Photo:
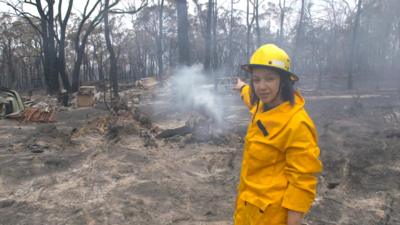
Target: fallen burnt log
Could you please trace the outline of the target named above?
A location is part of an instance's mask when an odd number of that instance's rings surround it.
[[[217,129],[214,125],[216,124],[216,119],[211,112],[208,112],[203,106],[203,109],[194,111],[190,114],[189,118],[183,126],[178,127],[170,129],[167,129],[161,132],[156,136],[159,138],[169,138],[175,136],[185,136],[191,133],[195,139],[201,141],[209,140],[210,138]]]
[[[171,129],[167,129],[163,131],[155,137],[160,138],[169,138],[177,135],[182,136],[184,136],[188,134],[192,133],[192,128],[191,128],[188,126],[184,125],[184,126],[176,128]]]
[[[400,138],[400,131],[398,130],[387,130],[383,131],[383,132],[386,138]]]
[[[194,123],[186,122],[186,124],[182,126],[170,129],[164,130],[157,135],[156,138],[162,138],[168,141],[175,142],[179,142],[179,146],[182,147],[187,144],[194,143],[203,143],[205,142],[216,145],[229,145],[237,143],[241,143],[243,141],[241,137],[242,129],[238,127],[236,129],[230,128],[225,129],[221,128],[211,123]]]

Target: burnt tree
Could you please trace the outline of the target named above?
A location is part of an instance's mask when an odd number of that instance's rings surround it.
[[[188,32],[189,23],[188,22],[188,15],[187,0],[178,0],[176,1],[177,5],[177,12],[178,34],[178,61],[179,65],[190,65],[191,61],[190,56],[190,51]]]
[[[357,10],[355,18],[354,25],[352,33],[351,49],[350,54],[348,68],[348,74],[347,89],[349,90],[353,89],[353,66],[356,48],[357,43],[356,42],[358,29],[359,29],[362,1],[363,0],[358,0],[357,6]]]
[[[134,8],[130,10],[118,10],[120,9],[111,10],[111,8],[119,3],[119,0],[117,0],[111,4],[109,0],[105,0],[104,13],[104,32],[106,43],[107,49],[109,53],[110,64],[109,75],[111,82],[112,91],[114,100],[119,100],[118,78],[117,56],[114,49],[111,38],[112,34],[112,27],[109,22],[109,14],[135,14],[147,6],[147,1],[142,2],[139,8]],[[114,103],[113,107],[115,110],[117,106]]]
[[[158,73],[158,78],[162,83],[163,69],[163,44],[162,46],[163,40],[163,16],[164,4],[164,0],[159,0],[159,26],[157,42],[157,55]]]
[[[57,18],[58,18],[58,22],[60,27],[60,37],[58,41],[58,54],[57,63],[58,69],[64,88],[69,92],[71,91],[71,87],[69,79],[66,70],[65,49],[65,41],[67,24],[70,17],[73,4],[73,0],[69,0],[67,11],[63,19],[61,15],[62,7],[62,1],[60,0],[58,6],[58,10],[59,14]]]
[[[301,0],[301,7],[299,19],[296,31],[296,34],[293,49],[293,55],[292,66],[293,70],[297,69],[297,68],[298,62],[297,64],[298,58],[298,51],[299,47],[302,43],[303,33],[303,24],[305,9],[305,0]]]
[[[284,43],[283,42],[284,28],[284,24],[286,9],[286,0],[279,0],[280,17],[279,24],[278,42],[280,44]]]
[[[208,2],[207,6],[208,6],[206,23],[205,40],[205,48],[204,67],[205,71],[209,72],[211,69],[211,59],[212,39],[212,17],[214,6],[214,1],[212,0],[208,0]]]
[[[109,75],[110,77],[113,93],[113,98],[117,98],[119,97],[118,92],[118,78],[117,73],[118,75],[117,65],[117,61],[115,52],[111,42],[111,38],[109,20],[109,8],[108,10],[109,4],[109,0],[105,0],[104,22],[104,32],[106,43],[107,49],[109,53],[110,65]]]
[[[101,3],[101,0],[97,0],[89,10],[89,1],[87,1],[83,12],[81,16],[81,20],[78,26],[78,29],[75,35],[74,40],[74,48],[76,56],[72,74],[72,91],[75,92],[77,91],[80,85],[80,71],[84,56],[86,46],[89,36],[102,20],[104,13],[104,8]],[[100,8],[94,18],[90,19],[95,13],[97,8]]]

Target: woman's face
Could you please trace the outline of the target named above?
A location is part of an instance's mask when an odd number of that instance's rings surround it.
[[[256,68],[258,69],[253,69],[252,74],[252,80],[254,88],[255,93],[260,100],[265,104],[272,107],[276,106],[282,103],[283,101],[280,95],[280,75],[276,72],[272,70],[268,69],[260,68]]]

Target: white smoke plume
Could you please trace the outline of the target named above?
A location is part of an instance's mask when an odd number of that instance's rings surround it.
[[[198,110],[203,111],[200,113],[211,113],[211,115],[217,124],[222,121],[222,110],[218,96],[214,92],[213,76],[204,74],[202,65],[197,64],[192,66],[186,66],[182,67],[175,72],[170,81],[171,83],[171,89],[173,93],[176,106],[181,110],[185,111]]]

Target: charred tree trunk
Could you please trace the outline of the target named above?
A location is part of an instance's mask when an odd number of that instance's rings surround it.
[[[64,89],[68,90],[66,91],[69,92],[70,92],[71,88],[70,82],[66,71],[65,50],[65,43],[60,41],[59,49],[59,53],[58,62],[57,61],[58,68]]]
[[[158,72],[158,77],[161,82],[162,82],[163,70],[163,51],[162,47],[163,37],[163,16],[164,4],[164,0],[160,0],[159,8],[160,6],[159,13],[159,28],[158,32],[157,49],[158,55],[157,53]]]
[[[43,43],[48,45],[47,60],[48,60],[49,81],[48,85],[50,94],[57,94],[59,90],[58,68],[57,65],[57,53],[55,43],[56,34],[55,36],[54,17],[54,12],[53,8],[54,4],[54,0],[47,0],[48,6],[48,16],[47,23],[48,35],[48,39],[47,43]]]
[[[99,54],[97,50],[98,47],[97,47],[96,43],[92,43],[93,47],[93,56],[96,61],[98,73],[98,78],[100,81],[104,80],[103,63],[102,64],[103,59],[103,55],[101,51],[99,56]]]
[[[254,6],[255,16],[256,34],[256,38],[257,46],[260,46],[261,44],[261,38],[259,22],[259,0],[255,0]]]
[[[228,65],[233,65],[233,31],[233,15],[234,7],[233,9],[234,1],[235,0],[231,0],[230,16],[229,31],[229,35],[228,44],[229,54],[227,62]],[[231,69],[230,73],[233,74],[234,70],[232,71]]]
[[[83,55],[84,49],[80,49],[78,46],[78,51],[76,48],[76,58],[72,74],[72,84],[71,91],[74,92],[78,91],[80,84],[80,78],[79,80],[80,74],[80,67],[82,63]]]
[[[286,10],[286,0],[283,0],[283,2],[282,4],[282,0],[279,0],[280,14],[280,27],[279,32],[278,43],[281,44],[283,43],[284,27],[285,14]]]
[[[252,26],[254,22],[255,17],[253,14],[251,21],[250,18],[250,6],[251,0],[247,0],[246,20],[247,31],[246,36],[246,53],[247,59],[250,58],[251,44],[251,32]],[[253,6],[253,12],[254,10],[254,4]]]
[[[72,86],[71,88],[74,93],[78,90],[80,83],[79,78],[80,80],[80,70],[83,60],[85,49],[87,42],[89,36],[92,32],[103,19],[104,11],[104,7],[100,9],[98,13],[90,22],[91,23],[86,23],[96,10],[99,4],[100,6],[102,0],[97,0],[92,7],[92,8],[88,10],[89,2],[91,1],[87,1],[83,13],[81,22],[79,23],[78,30],[75,35],[74,40],[74,47],[76,55],[76,58],[73,70],[72,79]],[[119,2],[117,1],[111,5],[117,4]],[[85,30],[84,26],[87,24],[87,28]]]
[[[104,24],[104,31],[106,43],[110,58],[110,66],[109,75],[110,77],[113,94],[114,99],[118,99],[119,96],[118,91],[118,80],[117,61],[116,56],[111,40],[111,34],[109,20],[108,15],[109,17],[109,0],[105,0]]]
[[[211,60],[212,38],[212,23],[213,5],[213,0],[208,0],[208,5],[207,16],[206,25],[205,44],[205,53],[204,64],[204,68],[206,72],[210,72],[211,70]]]
[[[78,91],[80,84],[80,68],[82,64],[84,55],[85,48],[85,44],[81,44],[80,46],[78,42],[77,45],[79,45],[75,47],[76,54],[76,58],[74,66],[73,71],[72,91],[74,92]]]
[[[46,4],[44,7],[41,0],[27,0],[23,1],[18,1],[24,3],[29,4],[35,7],[40,17],[35,17],[39,20],[39,25],[31,19],[33,18],[31,13],[25,11],[17,5],[13,5],[10,1],[5,1],[5,4],[11,7],[29,23],[35,31],[41,38],[40,44],[44,78],[44,82],[46,86],[48,94],[56,94],[59,89],[59,78],[58,80],[59,70],[57,56],[55,27],[54,20],[55,20],[54,9],[55,0],[45,0]]]
[[[179,53],[178,59],[179,65],[190,65],[191,61],[190,57],[188,31],[188,19],[187,0],[177,0],[177,9],[178,31],[178,55]]]
[[[9,77],[9,84],[10,88],[15,89],[16,89],[17,84],[16,71],[15,73],[14,59],[12,51],[12,40],[8,38],[8,42],[6,46],[4,46],[3,50],[7,67],[7,71],[9,74],[5,77]]]
[[[246,23],[247,27],[246,40],[246,58],[248,59],[250,56],[250,34],[251,30],[250,21],[250,2],[251,1],[247,0],[246,9]]]
[[[69,0],[69,3],[67,11],[65,16],[63,20],[59,15],[58,20],[60,27],[60,36],[58,52],[58,63],[57,61],[58,68],[62,82],[64,89],[66,89],[69,93],[71,90],[71,86],[66,70],[65,49],[65,40],[67,24],[69,19],[72,8],[73,2],[73,0]],[[62,1],[59,1],[58,10],[60,14],[62,10]]]
[[[48,8],[47,14],[45,13],[41,4],[41,1],[37,1],[34,4],[36,7],[40,16],[40,32],[42,40],[42,45],[43,63],[45,82],[47,89],[48,94],[56,94],[59,89],[58,75],[56,54],[55,43],[54,18],[54,14],[53,10],[54,0],[47,0]]]
[[[301,0],[301,7],[299,20],[296,32],[295,43],[294,41],[293,51],[292,70],[296,70],[298,66],[297,64],[298,58],[297,53],[298,55],[298,50],[299,46],[303,43],[301,43],[303,35],[303,25],[305,6],[305,0]]]
[[[51,80],[50,76],[49,63],[49,56],[48,44],[47,25],[46,18],[41,18],[41,23],[40,21],[41,26],[42,36],[42,60],[43,66],[44,78],[47,90],[49,92]]]
[[[212,27],[213,27],[212,34],[212,48],[213,52],[212,57],[212,66],[214,71],[217,69],[218,65],[217,46],[217,34],[218,8],[217,9],[218,5],[217,0],[214,0],[213,14]]]
[[[353,79],[353,67],[356,48],[356,44],[357,34],[359,28],[361,11],[362,0],[358,0],[356,16],[355,18],[352,36],[351,48],[350,55],[349,63],[348,68],[348,76],[347,89],[349,90],[353,89],[353,84],[354,86]]]
[[[94,25],[90,26],[84,35],[81,41],[79,41],[80,37],[79,39],[78,33],[76,37],[75,46],[76,58],[73,70],[73,74],[72,91],[75,92],[78,90],[80,83],[79,78],[80,80],[80,68],[83,62],[87,41],[89,36],[92,32],[97,24],[92,24]]]
[[[326,73],[331,75],[335,73],[336,73],[337,67],[338,58],[337,55],[338,55],[336,50],[339,44],[338,39],[339,35],[340,36],[339,32],[339,28],[337,20],[338,16],[337,10],[335,6],[335,2],[334,1],[330,1],[330,7],[332,11],[332,20],[333,18],[331,30],[333,34],[329,37],[329,40],[330,46],[324,46],[328,49],[324,52],[326,52],[329,62],[333,62],[326,65]]]

